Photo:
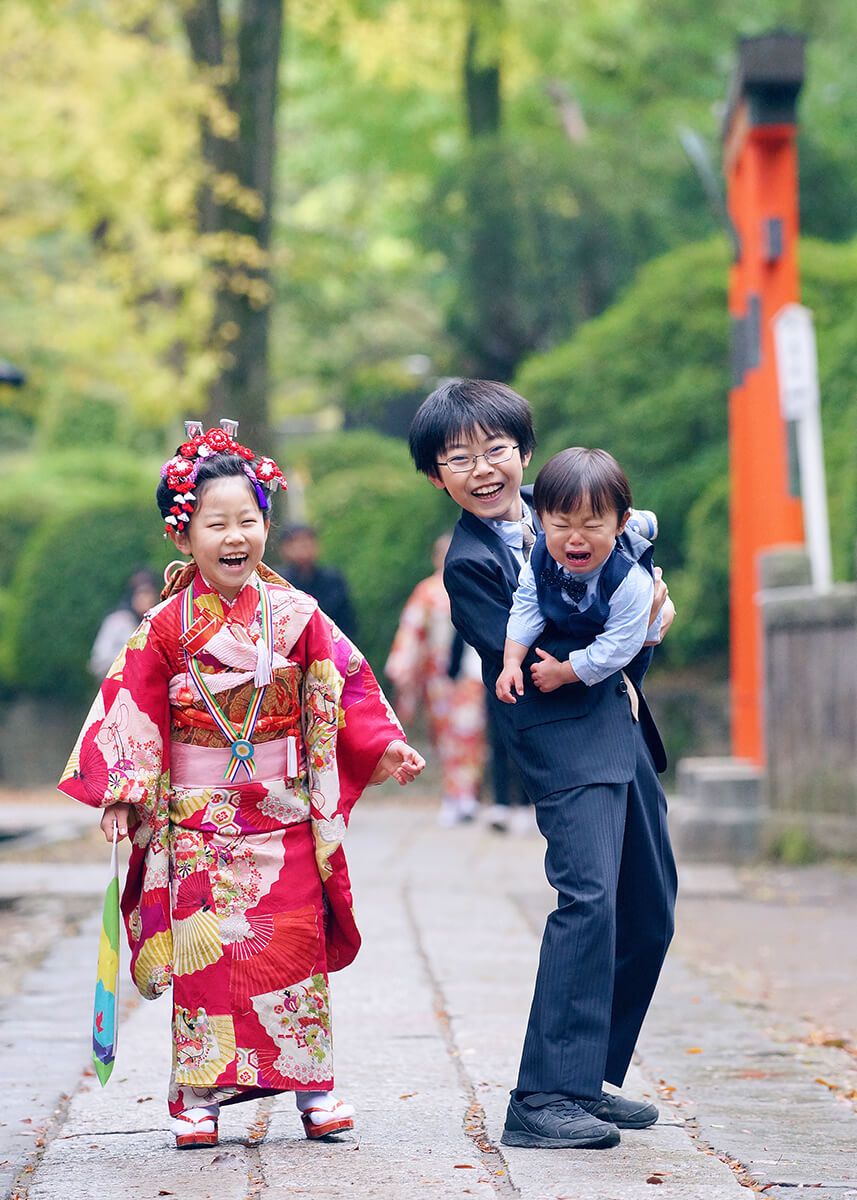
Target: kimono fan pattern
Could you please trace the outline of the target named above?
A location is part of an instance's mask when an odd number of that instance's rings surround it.
[[[272,601],[274,681],[266,687],[252,739],[255,776],[230,783],[223,778],[232,754],[188,672],[182,637],[183,586],[148,614],[113,664],[95,701],[59,785],[61,790],[94,808],[125,800],[138,818],[122,902],[135,984],[147,999],[173,989],[173,1064],[169,1106],[174,1114],[195,1103],[232,1102],[280,1090],[328,1090],[333,1082],[328,973],[350,963],[360,946],[342,843],[351,809],[390,743],[404,736],[368,665],[350,641],[318,610],[316,602],[261,565],[230,606],[192,570],[180,577],[192,590],[192,619],[206,628],[207,641],[195,655],[207,686],[230,721],[239,729],[253,694],[261,624],[260,587]]]

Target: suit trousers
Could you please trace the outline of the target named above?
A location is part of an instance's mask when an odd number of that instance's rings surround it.
[[[518,1093],[545,1093],[592,1099],[600,1098],[603,1080],[621,1087],[673,933],[677,876],[666,823],[666,800],[639,725],[635,723],[636,772],[629,784],[593,784],[550,794],[536,800],[536,818],[547,843],[545,866],[548,880],[558,893],[557,907],[547,919],[517,1085]]]

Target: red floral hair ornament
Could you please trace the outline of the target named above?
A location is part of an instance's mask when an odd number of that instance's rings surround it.
[[[257,457],[251,449],[235,440],[239,422],[222,418],[219,427],[205,431],[200,421],[185,421],[186,440],[180,447],[177,454],[162,465],[161,476],[173,492],[173,503],[166,518],[165,532],[182,532],[187,526],[197,501],[193,489],[201,463],[214,455],[223,454],[235,455],[243,460],[243,470],[249,481],[253,484],[260,507],[264,512],[270,508],[270,502],[266,490],[273,493],[278,487],[287,488],[285,477],[275,461],[267,456]]]

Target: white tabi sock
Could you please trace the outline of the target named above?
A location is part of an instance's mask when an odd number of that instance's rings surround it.
[[[187,1121],[192,1121],[196,1123],[210,1122],[210,1126],[204,1123],[198,1128],[198,1132],[214,1132],[215,1123],[219,1115],[219,1104],[214,1104],[209,1106],[194,1107],[184,1110],[181,1115],[188,1119],[171,1118],[171,1131],[176,1135],[187,1134],[193,1130]]]
[[[309,1109],[317,1109],[324,1113],[329,1113],[336,1109],[336,1115],[345,1118],[354,1116],[355,1112],[353,1105],[339,1101],[332,1091],[297,1091],[295,1095],[296,1104],[300,1112],[304,1113]],[[316,1124],[323,1122],[319,1120],[314,1120]]]

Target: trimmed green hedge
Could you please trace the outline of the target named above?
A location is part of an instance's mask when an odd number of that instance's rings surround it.
[[[3,628],[3,671],[7,684],[18,691],[64,699],[80,699],[93,690],[93,682],[85,666],[102,617],[116,605],[134,568],[143,565],[158,566],[166,558],[156,513],[148,513],[142,504],[125,500],[122,493],[105,489],[97,505],[73,503],[61,514],[48,518],[31,537],[17,564],[12,584],[6,595]]]
[[[21,455],[5,464],[0,491],[0,685],[5,694],[17,692],[83,701],[94,689],[86,665],[101,619],[120,602],[130,573],[142,565],[158,570],[168,559],[154,497],[157,464],[119,453],[78,453]]]
[[[10,586],[18,559],[33,534],[45,521],[66,511],[69,506],[98,506],[106,489],[111,490],[111,503],[115,503],[117,491],[130,490],[147,508],[154,527],[158,528],[158,516],[154,496],[159,464],[124,452],[105,453],[79,450],[60,452],[23,453],[0,459],[0,590]]]

